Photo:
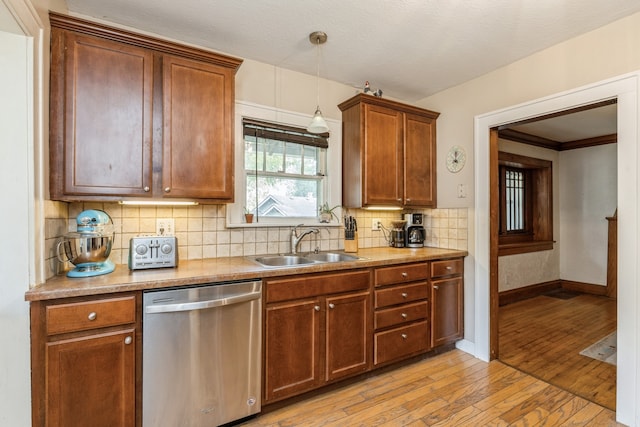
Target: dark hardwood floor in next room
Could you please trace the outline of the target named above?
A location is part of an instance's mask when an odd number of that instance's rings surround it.
[[[616,330],[616,301],[603,296],[579,294],[571,299],[561,299],[548,296],[540,296],[499,307],[499,359],[503,362],[535,377],[610,409],[615,411],[616,387],[616,366],[580,355],[580,351],[603,338]]]
[[[356,383],[313,397],[265,414],[240,425],[244,427],[327,426],[413,426],[588,426],[592,427],[617,426],[614,412],[508,366],[498,361],[487,363],[459,350],[452,351],[365,379]]]

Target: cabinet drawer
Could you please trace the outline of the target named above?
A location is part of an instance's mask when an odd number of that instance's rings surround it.
[[[56,305],[51,305],[46,307],[46,314],[47,334],[49,335],[100,328],[105,327],[133,323],[135,322],[135,311],[136,307],[135,296],[128,296],[126,297],[87,301]]]
[[[381,332],[375,334],[375,341],[374,364],[379,364],[400,359],[429,350],[429,336],[428,321],[421,322],[387,331]]]
[[[376,312],[374,318],[374,329],[380,329],[398,325],[405,323],[428,318],[428,302],[426,301],[417,303],[404,305]]]
[[[460,258],[456,259],[437,261],[433,261],[431,264],[431,278],[453,275],[461,275],[463,272],[463,260]]]
[[[375,292],[375,308],[379,308],[415,301],[429,298],[428,297],[429,293],[428,285],[426,281],[408,285],[400,286],[377,290]]]
[[[410,264],[391,267],[379,268],[375,270],[374,277],[375,286],[381,286],[399,283],[402,283],[426,279],[428,278],[428,263],[416,263],[414,264]]]
[[[368,270],[361,270],[359,271],[353,271],[324,274],[313,274],[293,278],[271,279],[265,281],[265,299],[267,303],[307,298],[312,298],[323,295],[370,289],[370,274]]]

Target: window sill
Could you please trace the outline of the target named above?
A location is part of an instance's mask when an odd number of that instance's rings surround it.
[[[551,250],[553,249],[554,241],[550,240],[548,241],[532,241],[515,243],[503,244],[499,245],[498,256],[503,256],[542,251]]]
[[[265,222],[261,221],[259,222],[247,223],[243,222],[239,223],[231,223],[227,222],[226,228],[266,228],[281,227],[281,228],[298,226],[305,227],[321,227],[325,228],[330,227],[342,227],[342,224],[333,222],[333,223],[305,222],[301,221],[288,223],[286,222],[280,222],[276,223],[272,222]]]

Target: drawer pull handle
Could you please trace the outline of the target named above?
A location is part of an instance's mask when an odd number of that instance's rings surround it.
[[[400,336],[405,340],[408,338],[408,335],[404,333]]]
[[[97,313],[95,312],[90,312],[88,316],[88,320],[91,321],[92,321],[96,320],[97,316]]]
[[[408,297],[408,293],[404,292],[401,294],[402,297],[406,299]]]
[[[432,287],[436,290],[440,289],[439,288],[439,286],[435,285]]]
[[[408,276],[407,272],[402,272],[401,274],[403,278],[406,278]]]
[[[335,308],[335,306],[332,302],[331,304],[330,302],[329,307],[331,309]]]
[[[452,270],[453,269],[452,266],[446,266],[446,270]]]
[[[314,310],[316,311],[320,311],[320,306],[316,305],[315,307],[314,305]]]
[[[127,336],[124,341],[125,345],[130,345],[133,341],[131,336]]]
[[[401,317],[404,319],[407,319],[408,317],[409,316],[405,313],[401,313]]]

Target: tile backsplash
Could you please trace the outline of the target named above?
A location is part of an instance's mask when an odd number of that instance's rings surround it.
[[[202,205],[186,207],[133,207],[113,203],[77,202],[71,203],[47,201],[45,211],[45,246],[47,261],[47,276],[52,277],[70,266],[58,261],[56,253],[56,245],[67,232],[76,230],[75,218],[84,209],[102,209],[111,216],[115,227],[115,237],[110,259],[117,264],[126,264],[128,258],[129,238],[140,235],[156,233],[156,218],[174,218],[180,260],[286,253],[290,251],[289,237],[292,227],[268,227],[226,228],[226,205]],[[416,210],[425,214],[426,246],[467,250],[468,210],[464,208],[452,209],[434,209]],[[390,229],[392,220],[400,219],[401,212],[371,211],[350,208],[346,213],[355,216],[359,224],[358,243],[360,248],[383,247],[388,245],[384,231],[371,231],[372,219],[379,218],[385,227]],[[300,251],[325,250],[340,250],[344,248],[342,227],[319,224],[309,224],[320,229],[320,233],[308,236],[301,242]]]

